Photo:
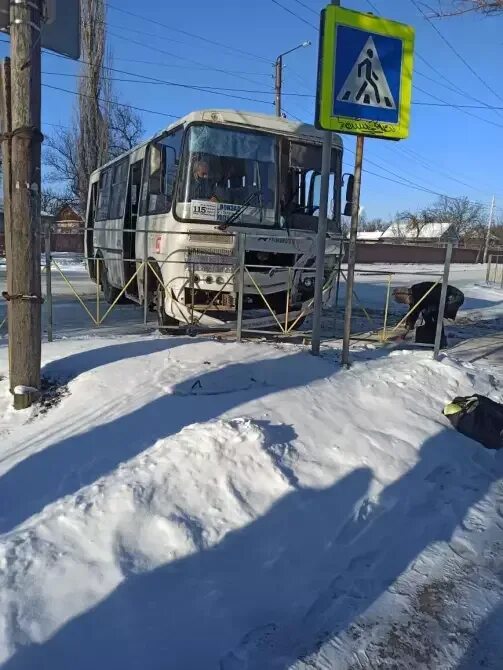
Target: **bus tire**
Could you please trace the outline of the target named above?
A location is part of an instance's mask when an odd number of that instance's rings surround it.
[[[163,286],[159,284],[155,296],[155,304],[157,316],[158,325],[160,328],[173,327],[178,327],[179,323],[176,319],[166,314],[165,307],[165,292]]]
[[[114,303],[117,299],[120,293],[120,290],[110,285],[107,271],[106,264],[102,261],[101,285],[103,292],[105,301],[110,305]],[[122,300],[122,296],[119,301],[120,303]]]

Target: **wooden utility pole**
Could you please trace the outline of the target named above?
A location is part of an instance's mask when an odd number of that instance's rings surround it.
[[[19,410],[29,407],[37,397],[40,388],[41,346],[41,284],[40,257],[41,251],[40,228],[41,142],[43,138],[40,131],[41,117],[41,48],[40,37],[42,0],[17,0],[10,5],[11,66],[11,115],[12,123],[10,193],[10,222],[6,241],[7,267],[7,292],[3,295],[8,301],[9,356],[10,362],[10,387],[14,397],[14,407]]]

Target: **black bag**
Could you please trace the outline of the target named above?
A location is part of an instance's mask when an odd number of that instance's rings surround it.
[[[459,432],[479,442],[484,446],[490,449],[499,449],[503,447],[503,405],[481,395],[475,395],[468,397],[457,397],[443,409],[443,413]]]

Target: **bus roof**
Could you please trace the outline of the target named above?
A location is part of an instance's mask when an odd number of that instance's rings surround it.
[[[192,123],[203,122],[260,129],[273,133],[301,139],[318,144],[323,142],[323,131],[319,130],[313,126],[300,121],[295,121],[271,115],[253,112],[246,112],[234,110],[208,109],[189,113],[156,133],[148,139],[94,171],[92,175],[135,150],[147,144],[160,135],[182,125],[186,126]],[[339,135],[332,133],[332,146],[342,150],[342,141]]]

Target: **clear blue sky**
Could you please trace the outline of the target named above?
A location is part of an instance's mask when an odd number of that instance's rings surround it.
[[[109,43],[117,69],[179,83],[259,92],[227,92],[231,95],[253,98],[248,100],[157,84],[115,82],[116,91],[124,102],[158,112],[180,116],[194,109],[209,107],[234,107],[273,113],[273,61],[278,54],[309,38],[314,44],[285,58],[285,94],[314,95],[316,86],[317,34],[318,14],[323,4],[320,0],[277,0],[299,17],[288,13],[271,0],[204,2],[200,0],[142,0],[114,0],[108,5]],[[414,83],[425,92],[414,90],[414,102],[439,102],[429,95],[455,105],[480,104],[445,86],[460,88],[479,100],[502,110],[471,109],[466,113],[452,107],[413,106],[410,138],[399,143],[371,140],[366,143],[365,169],[390,179],[408,180],[416,185],[452,196],[466,195],[474,200],[488,202],[494,193],[503,209],[502,157],[503,153],[503,90],[501,70],[503,59],[503,17],[485,18],[473,15],[436,21],[435,25],[493,91],[489,90],[449,48],[409,0],[372,0],[382,16],[412,24],[417,30],[417,52],[424,60],[416,59]],[[414,209],[435,199],[435,195],[386,180],[368,173],[364,174],[362,202],[369,216],[391,217],[399,209]],[[51,124],[69,124],[76,98],[72,94],[43,88],[43,130],[47,135],[55,130]],[[43,83],[75,91],[76,79],[70,76],[77,71],[79,65],[45,53],[43,60]],[[284,95],[284,107],[289,115],[313,122],[314,98]],[[150,134],[170,122],[169,117],[143,112],[146,133]],[[354,139],[346,136],[343,142],[346,148],[345,169],[352,171]],[[239,50],[250,52],[251,56],[222,48],[184,34],[181,29]],[[372,11],[367,0],[347,0],[342,4],[353,9]],[[126,14],[116,7],[164,24],[172,29]],[[0,56],[7,55],[8,45],[0,42]],[[114,73],[114,78],[127,79],[131,75]]]

